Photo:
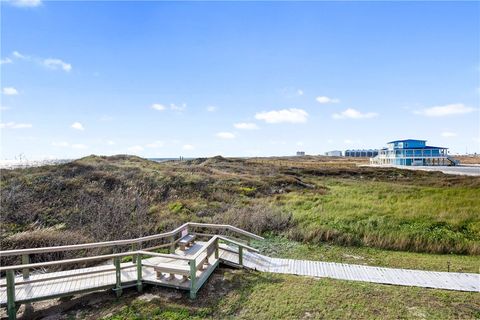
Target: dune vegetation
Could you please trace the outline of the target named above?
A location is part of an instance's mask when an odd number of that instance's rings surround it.
[[[252,243],[263,252],[271,256],[441,271],[480,272],[480,178],[474,177],[445,175],[441,173],[381,168],[357,167],[355,162],[320,158],[262,159],[226,159],[221,157],[159,163],[132,156],[99,157],[91,156],[70,163],[26,169],[2,170],[0,182],[1,245],[2,250],[131,238],[170,230],[187,221],[226,223],[266,236],[266,240]],[[246,319],[337,318],[474,318],[480,316],[478,294],[375,284],[268,274],[238,270],[221,269],[215,272],[195,301],[188,300],[184,294],[164,288],[147,287],[144,296],[129,290],[121,302],[112,300],[112,295],[104,295],[94,307],[88,298],[84,304],[72,300],[70,309],[61,312],[63,318],[148,319],[181,319],[242,318]],[[31,256],[32,262],[63,258],[96,253],[84,251]],[[35,317],[57,312],[39,306]],[[2,263],[18,263],[4,259]]]
[[[2,248],[12,248],[26,245],[41,246],[55,243],[96,241],[135,237],[168,230],[188,221],[230,223],[257,233],[272,232],[305,243],[320,243],[433,253],[480,254],[480,178],[444,175],[436,172],[422,172],[385,168],[356,167],[350,163],[336,165],[309,158],[303,161],[266,159],[254,160],[214,158],[177,162],[158,163],[131,156],[100,157],[92,156],[65,164],[25,169],[1,170]]]

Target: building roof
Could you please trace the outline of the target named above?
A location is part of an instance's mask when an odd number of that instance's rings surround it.
[[[411,139],[406,139],[402,140],[398,140],[387,142],[387,144],[399,142],[415,141],[427,142],[425,141],[427,140]]]
[[[423,146],[425,147],[414,147],[400,148],[403,149],[449,149],[445,147],[428,146]]]

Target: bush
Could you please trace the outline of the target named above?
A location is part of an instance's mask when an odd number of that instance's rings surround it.
[[[256,234],[261,234],[268,231],[279,232],[291,227],[293,223],[292,220],[292,215],[280,210],[269,206],[258,204],[254,204],[247,207],[233,207],[221,214],[217,214],[214,218],[214,223],[223,223],[232,225],[239,228],[244,229]]]

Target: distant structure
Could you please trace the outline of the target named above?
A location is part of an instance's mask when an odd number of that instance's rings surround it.
[[[426,140],[421,140],[407,139],[405,140],[399,140],[388,142],[387,147],[379,150],[379,155],[370,159],[371,164],[386,165],[422,166],[434,166],[457,165],[459,162],[449,157],[447,153],[448,148],[442,147],[426,146]]]
[[[329,151],[325,153],[325,156],[340,157],[342,156],[342,151],[336,150],[332,150],[334,151]]]
[[[378,150],[374,149],[363,149],[359,150],[345,150],[344,155],[346,157],[374,157],[378,155]]]
[[[296,154],[296,156],[305,156],[305,152],[303,151],[297,151]]]

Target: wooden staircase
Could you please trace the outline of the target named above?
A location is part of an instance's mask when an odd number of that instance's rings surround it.
[[[0,257],[20,256],[23,264],[4,266],[0,267],[0,273],[7,277],[0,279],[0,306],[6,306],[9,319],[15,319],[20,304],[29,304],[36,301],[67,296],[92,291],[111,289],[120,297],[124,288],[135,287],[141,292],[145,283],[189,291],[190,298],[194,299],[198,291],[221,262],[220,253],[225,248],[235,248],[240,259],[235,265],[241,268],[244,251],[256,252],[257,250],[247,245],[248,241],[252,239],[260,240],[264,238],[229,225],[187,223],[170,232],[134,239],[53,247],[0,251]],[[29,262],[31,256],[55,252],[63,252],[98,248],[107,249],[114,253],[79,258],[33,263]],[[68,270],[43,273],[37,270],[41,269],[56,268],[70,266]],[[168,249],[169,253],[159,253],[154,250]],[[79,267],[86,263],[94,264],[94,267]],[[196,238],[205,238],[209,241],[192,241]],[[130,262],[121,262],[129,258]]]

